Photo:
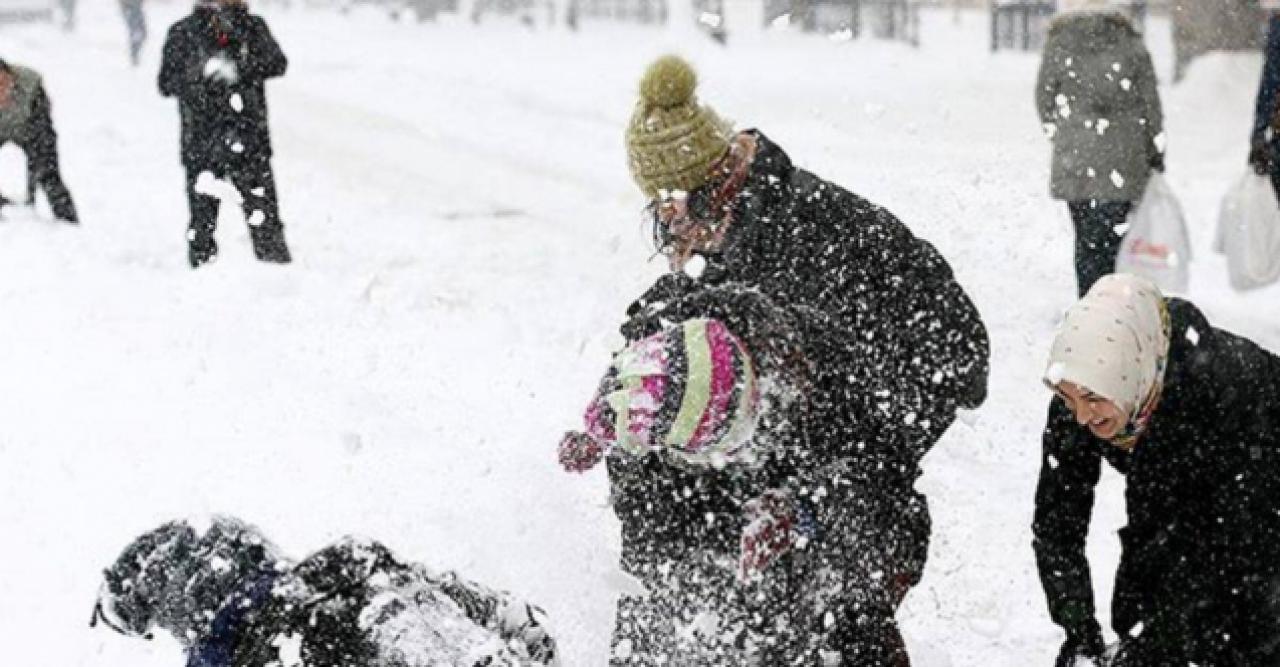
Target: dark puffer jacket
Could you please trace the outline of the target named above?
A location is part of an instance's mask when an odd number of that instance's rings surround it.
[[[979,315],[938,252],[883,209],[793,166],[783,151],[756,132],[757,149],[723,253],[708,257],[709,267],[697,280],[676,273],[663,278],[631,307],[623,333],[631,341],[693,316],[720,319],[762,357],[765,376],[800,364],[806,381],[794,406],[767,416],[760,428],[765,459],[758,468],[699,469],[681,465],[655,454],[639,460],[609,456],[613,506],[623,526],[623,566],[651,587],[671,594],[649,607],[667,605],[672,619],[635,601],[621,603],[616,637],[644,641],[642,626],[659,621],[679,628],[680,620],[697,617],[697,604],[734,597],[732,578],[723,566],[737,558],[743,506],[768,488],[788,489],[815,520],[817,539],[767,572],[765,591],[748,591],[737,607],[742,619],[728,634],[770,633],[752,625],[786,619],[798,638],[773,640],[801,642],[776,659],[791,660],[811,649],[839,652],[849,664],[886,664],[890,650],[869,625],[889,626],[900,595],[920,578],[928,545],[929,519],[923,497],[913,489],[921,458],[952,422],[957,407],[977,407],[985,397],[989,343]]]
[[[243,7],[213,8],[198,5],[190,15],[171,26],[165,41],[159,78],[159,90],[165,97],[178,97],[182,124],[182,161],[191,170],[238,160],[262,160],[272,155],[264,81],[284,75],[288,61],[262,18],[251,14]],[[213,57],[221,57],[235,64],[237,76],[234,82],[222,82],[206,75],[205,66]]]
[[[868,438],[876,440],[874,469],[888,468],[882,475],[889,483],[909,488],[919,474],[918,462],[950,424],[957,408],[975,408],[985,401],[990,344],[979,313],[940,254],[886,210],[793,165],[787,155],[761,133],[752,132],[758,147],[722,253],[708,257],[708,268],[697,281],[668,275],[631,307],[632,316],[708,286],[731,284],[756,291],[824,333],[809,342],[822,348],[810,354],[818,370],[815,387],[808,397],[821,416],[821,445],[833,456],[865,460]],[[633,340],[637,332],[624,329]]]
[[[1094,620],[1094,600],[1084,546],[1102,459],[1126,477],[1127,526],[1121,531],[1122,553],[1112,610],[1113,628],[1124,637],[1141,622],[1143,632],[1130,645],[1126,665],[1253,665],[1276,664],[1275,640],[1280,636],[1276,594],[1280,587],[1280,359],[1250,341],[1210,326],[1198,309],[1188,302],[1170,298],[1171,342],[1163,396],[1145,434],[1131,454],[1098,439],[1074,421],[1069,409],[1056,397],[1050,404],[1033,527],[1037,560],[1052,619],[1071,633]]]
[[[220,517],[201,530],[185,522],[171,522],[136,539],[107,571],[95,618],[123,633],[142,636],[155,627],[169,632],[187,647],[187,667],[262,667],[285,664],[304,664],[310,667],[463,667],[559,664],[553,639],[547,634],[542,611],[448,573],[435,573],[420,565],[403,563],[378,543],[347,538],[294,565],[283,560],[261,534],[238,520]]]

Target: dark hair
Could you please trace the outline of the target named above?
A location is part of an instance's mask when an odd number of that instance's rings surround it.
[[[0,71],[4,71],[6,72],[11,71],[9,64],[2,58],[0,58]]]

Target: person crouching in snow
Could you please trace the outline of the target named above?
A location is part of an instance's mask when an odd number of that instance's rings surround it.
[[[1103,641],[1097,620],[1085,545],[1102,460],[1125,476],[1128,525],[1119,532],[1122,550],[1112,605],[1112,625],[1120,637],[1119,655],[1108,664],[1120,667],[1188,665],[1236,666],[1280,664],[1280,394],[1280,358],[1238,335],[1212,327],[1193,303],[1163,296],[1151,282],[1119,273],[1102,279],[1068,312],[1054,342],[1044,382],[1054,390],[1043,438],[1043,461],[1035,500],[1034,549],[1051,616],[1067,633],[1056,665],[1102,664]]]
[[[380,543],[346,538],[296,563],[286,559],[257,529],[231,517],[215,517],[207,527],[180,520],[167,523],[136,538],[106,571],[92,620],[126,635],[148,637],[156,629],[171,633],[187,650],[187,667],[262,667],[299,664],[311,667],[453,667],[559,665],[555,642],[547,632],[542,610],[447,573],[437,573],[422,565],[402,562]]]
[[[220,201],[202,186],[204,180],[225,179],[238,190],[257,260],[283,264],[291,261],[279,212],[271,159],[272,155],[264,80],[284,75],[288,61],[262,18],[250,13],[242,0],[198,0],[191,14],[175,23],[169,30],[163,48],[159,84],[161,95],[178,98],[181,119],[182,161],[185,168],[190,214],[188,233],[188,259],[193,268],[214,260],[218,251],[214,235]]]
[[[817,520],[831,553],[824,570],[840,580],[830,588],[831,618],[812,634],[825,652],[852,664],[906,664],[906,654],[893,615],[901,596],[921,578],[930,529],[926,500],[914,487],[923,457],[954,421],[958,409],[980,406],[986,395],[989,343],[980,315],[942,256],[883,208],[793,165],[786,153],[757,129],[735,133],[714,111],[695,100],[696,75],[685,61],[670,55],[651,64],[640,84],[641,95],[625,137],[631,173],[649,202],[646,212],[661,251],[668,255],[672,273],[662,277],[630,307],[623,335],[633,341],[653,333],[658,321],[710,315],[698,310],[709,289],[725,288],[759,295],[786,314],[813,369],[810,390],[804,394],[804,455],[849,469],[832,493],[850,496],[847,506]],[[667,469],[638,465],[626,475],[637,488],[664,488]],[[620,513],[625,533],[647,531],[643,517]],[[871,550],[862,538],[873,533],[883,537]]]
[[[1113,0],[1062,0],[1062,12],[1049,27],[1035,89],[1035,102],[1040,120],[1052,143],[1051,194],[1055,199],[1066,200],[1075,231],[1075,265],[1078,294],[1083,296],[1098,278],[1114,271],[1129,213],[1141,199],[1153,172],[1165,171],[1163,115],[1155,71],[1143,38],[1123,11],[1128,4]]]
[[[39,74],[31,69],[0,60],[0,147],[12,142],[25,152],[27,167],[27,204],[34,204],[37,186],[44,190],[54,217],[62,221],[72,223],[78,222],[78,216],[70,194],[62,179],[57,152],[57,135],[52,122],[50,102]],[[0,195],[0,207],[8,203],[8,199]]]

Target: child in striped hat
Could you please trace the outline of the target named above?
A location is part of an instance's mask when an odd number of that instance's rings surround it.
[[[742,341],[716,319],[695,318],[632,343],[617,355],[584,415],[585,431],[567,433],[559,449],[561,463],[568,471],[581,472],[596,466],[608,450],[615,449],[639,458],[652,451],[666,452],[687,464],[718,467],[752,458],[750,444],[760,411],[761,397],[755,367]]]

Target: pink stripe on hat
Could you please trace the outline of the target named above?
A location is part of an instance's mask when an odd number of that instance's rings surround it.
[[[712,364],[710,381],[711,385],[709,400],[697,428],[684,450],[695,454],[716,444],[711,438],[724,435],[726,417],[731,405],[736,378],[734,372],[734,353],[737,342],[721,322],[708,319],[705,323],[706,331],[706,338],[709,344]]]

